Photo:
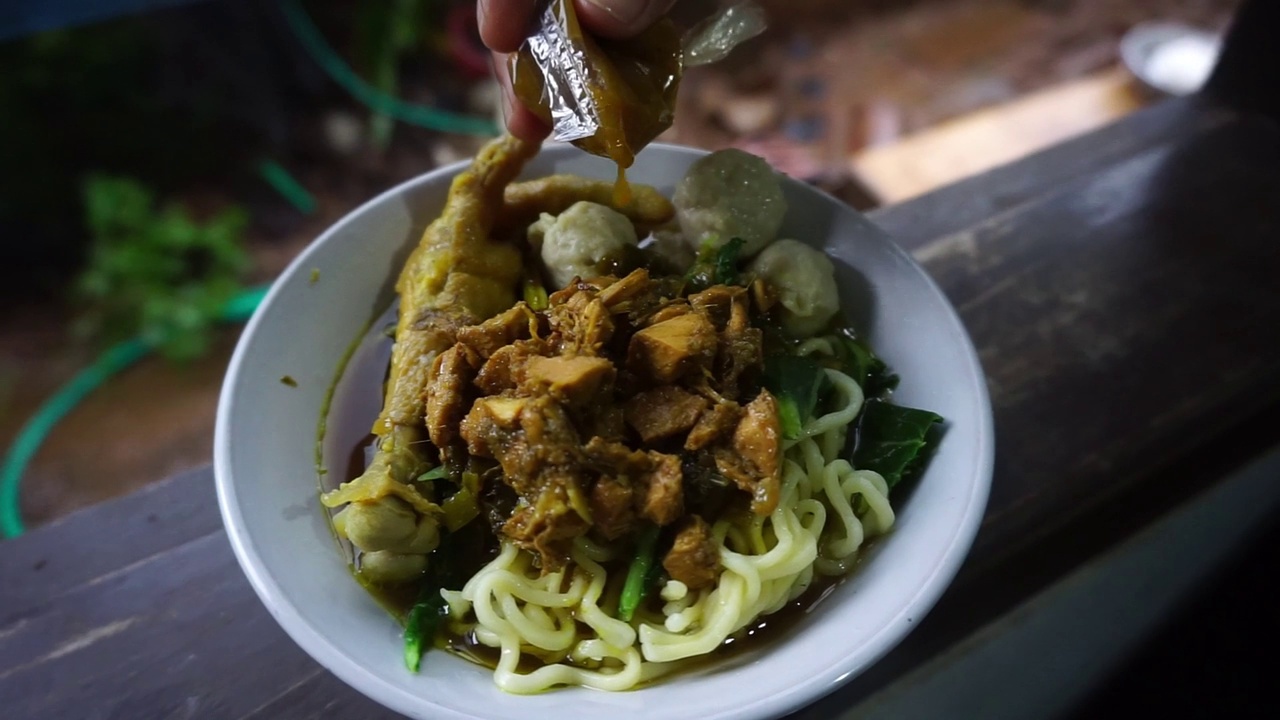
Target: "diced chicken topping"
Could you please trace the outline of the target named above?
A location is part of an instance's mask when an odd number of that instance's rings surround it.
[[[722,401],[713,406],[710,410],[702,414],[688,435],[684,447],[687,451],[697,451],[706,448],[724,436],[735,428],[742,414],[741,408],[737,403],[730,401]]]
[[[432,371],[436,379],[434,383],[428,387],[425,401],[426,423],[431,441],[438,447],[446,447],[456,439],[457,427],[467,409],[467,401],[470,395],[470,384],[475,376],[478,357],[466,346],[460,343],[436,357]]]
[[[719,553],[707,522],[697,515],[690,515],[683,521],[670,550],[663,559],[663,566],[671,578],[685,584],[689,590],[698,590],[713,585],[720,573],[720,562]]]
[[[640,476],[636,488],[635,499],[640,516],[662,526],[672,523],[683,514],[682,474],[679,457],[657,453],[651,453],[652,468]]]
[[[628,369],[657,383],[672,383],[706,368],[714,357],[717,347],[715,329],[706,318],[696,313],[687,313],[676,317],[662,320],[641,330],[633,335],[629,345],[627,363]]]
[[[525,368],[532,355],[527,347],[519,343],[500,348],[491,354],[480,369],[475,380],[476,385],[484,394],[495,395],[515,388],[523,382]]]
[[[652,443],[688,431],[693,427],[710,403],[704,398],[677,386],[666,385],[638,394],[625,404],[625,418],[628,425],[635,430],[643,442]]]
[[[520,302],[510,309],[482,323],[464,328],[458,332],[458,341],[467,345],[483,358],[488,358],[500,349],[518,340],[536,336],[538,323],[537,317],[524,302]]]
[[[757,398],[746,406],[744,415],[734,431],[730,445],[716,448],[716,465],[722,474],[752,496],[752,511],[758,515],[768,515],[775,509],[778,501],[780,478],[781,434],[776,401],[767,390],[762,390]]]
[[[680,523],[675,545],[665,558],[669,573],[696,588],[713,581],[720,563],[705,523],[686,513],[684,468],[694,469],[695,508],[707,508],[745,490],[756,513],[770,512],[777,503],[780,443],[775,401],[763,391],[744,407],[743,389],[755,386],[762,367],[759,331],[748,322],[749,298],[745,288],[715,286],[685,300],[679,283],[651,279],[643,268],[620,278],[581,279],[550,295],[547,309],[535,312],[521,304],[483,323],[458,329],[458,342],[438,359],[437,381],[427,402],[426,420],[434,443],[450,443],[482,462],[496,462],[502,483],[515,498],[500,526],[505,536],[539,555],[544,572],[564,566],[575,537],[591,531],[604,541],[624,537],[643,521],[665,526]]]
[[[633,508],[633,491],[630,484],[614,477],[604,476],[597,481],[591,493],[591,508],[594,526],[604,538],[611,540],[624,536],[634,528],[637,514]]]
[[[531,357],[527,367],[527,381],[540,388],[545,388],[555,399],[570,405],[579,405],[590,403],[613,379],[615,372],[613,365],[607,359],[588,356],[562,357]]]

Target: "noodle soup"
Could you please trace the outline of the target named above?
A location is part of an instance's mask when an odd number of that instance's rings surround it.
[[[404,621],[409,670],[434,646],[491,666],[498,688],[522,695],[571,684],[613,691],[630,689],[766,637],[814,605],[860,561],[869,540],[892,530],[891,489],[920,469],[936,436],[937,414],[894,404],[888,397],[898,379],[838,314],[840,300],[830,259],[806,244],[775,236],[787,209],[775,174],[762,160],[736,150],[716,152],[694,163],[671,199],[638,184],[627,206],[611,206],[608,183],[559,175],[509,185],[531,150],[508,137],[491,144],[455,182],[449,203],[408,260],[397,284],[401,302],[357,347],[336,388],[324,453],[329,465],[350,469],[322,498],[358,580]]]

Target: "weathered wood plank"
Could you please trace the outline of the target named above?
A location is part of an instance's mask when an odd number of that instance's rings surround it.
[[[242,720],[309,720],[323,718],[359,718],[363,720],[398,720],[404,716],[387,709],[370,700],[342,682],[328,672],[321,671],[299,685],[291,689],[270,703],[247,716]]]
[[[1110,125],[1142,109],[1147,104],[1131,73],[1122,66],[1115,66],[1059,82],[911,133],[893,142],[863,148],[853,153],[850,162],[855,174],[885,206],[901,203],[1026,157]]]
[[[1104,128],[906,202],[874,210],[867,215],[907,249],[914,251],[945,235],[951,234],[1059,190],[1063,184],[1095,173],[1151,148],[1178,142],[1185,138],[1231,121],[1236,113],[1197,97],[1170,100],[1151,106]]]
[[[219,530],[221,525],[211,471],[206,467],[181,474],[124,497],[73,513],[16,539],[0,543],[0,635],[4,630],[9,618],[50,600],[55,595],[191,540]]]
[[[1050,524],[1074,519],[1126,483],[1141,479],[1167,460],[1211,443],[1238,421],[1280,401],[1280,297],[1273,284],[1280,275],[1280,131],[1270,122],[1245,118],[1174,145],[1159,147],[1089,178],[1069,184],[1042,201],[1001,215],[975,229],[940,241],[961,249],[927,258],[926,265],[955,302],[982,355],[996,410],[998,444],[997,477],[985,526],[1003,528],[983,541],[1003,545],[1030,538]]]
[[[72,717],[99,720],[146,718],[238,718],[255,711],[319,670],[314,662],[286,636],[263,607],[238,568],[224,533],[215,532],[58,596],[21,618],[0,634],[0,705],[6,718]]]

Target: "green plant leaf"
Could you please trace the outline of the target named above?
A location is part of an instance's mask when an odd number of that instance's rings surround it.
[[[250,264],[241,242],[249,218],[241,208],[231,207],[204,222],[196,222],[177,204],[156,209],[154,193],[133,179],[94,174],[86,179],[84,194],[86,222],[92,238],[88,262],[74,286],[84,306],[76,330],[98,340],[115,341],[138,335],[171,359],[188,360],[201,356],[210,346],[210,334],[223,305],[242,288],[240,277]]]
[[[853,456],[853,465],[859,469],[873,470],[883,476],[890,489],[919,469],[936,440],[930,433],[935,424],[942,422],[943,418],[934,412],[894,405],[884,400],[871,400],[865,404],[859,424],[858,445]]]
[[[890,371],[886,363],[872,352],[864,343],[848,334],[837,334],[835,338],[836,357],[839,362],[839,369],[852,377],[859,385],[867,398],[878,397],[894,389],[898,382],[898,377]]]
[[[805,422],[812,416],[816,408],[821,387],[827,377],[821,366],[811,358],[788,355],[769,355],[765,360],[763,384],[774,396],[778,404],[780,425],[785,438],[793,440],[798,438]]]

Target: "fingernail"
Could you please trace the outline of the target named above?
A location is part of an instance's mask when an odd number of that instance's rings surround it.
[[[651,0],[584,0],[588,3],[602,10],[624,25],[630,25],[640,19],[646,12]]]
[[[512,90],[509,85],[504,84],[500,84],[499,92],[501,100],[500,105],[503,121],[503,125],[508,125],[514,113],[515,105],[514,107],[515,100]]]
[[[510,93],[504,90],[502,93],[502,100],[501,105],[503,124],[504,126],[509,125],[514,111],[513,100]]]

